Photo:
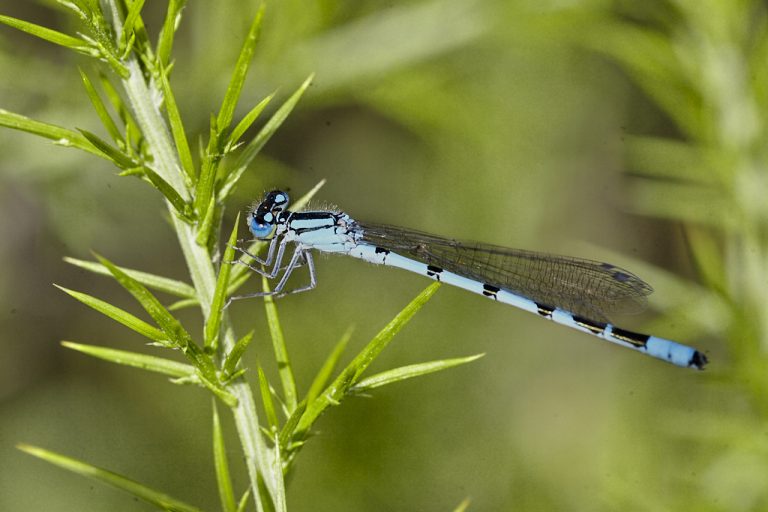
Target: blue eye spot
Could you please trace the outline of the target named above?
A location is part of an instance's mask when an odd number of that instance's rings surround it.
[[[268,223],[272,223],[273,219],[273,214],[270,212],[263,214],[263,220]]]
[[[260,222],[255,218],[252,218],[249,224],[249,229],[253,235],[257,238],[264,238],[268,237],[271,233],[273,229],[273,225],[268,223]]]

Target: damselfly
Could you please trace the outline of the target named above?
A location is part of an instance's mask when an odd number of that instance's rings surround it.
[[[253,258],[255,264],[246,264],[253,270],[270,279],[280,278],[272,291],[232,297],[236,299],[269,295],[279,296],[313,289],[316,285],[316,274],[311,250],[349,255],[372,263],[402,268],[519,308],[566,326],[679,366],[701,369],[707,364],[707,357],[696,349],[662,338],[622,329],[609,323],[607,314],[628,305],[641,306],[652,291],[650,286],[632,273],[613,265],[589,260],[507,248],[474,242],[458,241],[403,228],[357,221],[339,210],[288,211],[289,197],[284,191],[272,191],[247,216],[248,228],[257,239],[270,240],[267,255],[263,259],[243,249],[238,249]],[[306,264],[309,274],[309,284],[286,292],[287,282],[293,270]],[[294,245],[287,264],[283,265],[289,243]]]

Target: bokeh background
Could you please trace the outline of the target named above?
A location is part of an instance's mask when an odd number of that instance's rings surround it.
[[[297,108],[258,158],[229,206],[225,227],[265,190],[288,186],[296,198],[326,178],[316,202],[338,205],[358,219],[396,224],[445,235],[609,261],[638,272],[656,288],[647,314],[616,318],[618,324],[689,343],[707,352],[712,363],[705,373],[676,368],[461,291],[444,287],[398,336],[373,369],[484,352],[487,356],[467,366],[376,390],[372,397],[351,399],[325,413],[289,481],[288,501],[291,511],[450,511],[469,496],[472,510],[667,510],[748,511],[768,508],[768,378],[766,374],[766,109],[768,102],[766,4],[751,0],[588,1],[425,0],[405,1],[286,0],[269,3],[261,40],[239,111],[241,115],[272,90],[285,99],[311,71],[317,76]],[[15,450],[18,441],[36,444],[130,476],[208,510],[219,508],[211,452],[210,399],[202,390],[170,385],[161,377],[91,359],[60,347],[63,339],[153,353],[140,338],[54,289],[53,282],[138,310],[113,281],[71,267],[62,257],[88,258],[94,249],[121,265],[185,280],[186,271],[159,194],[134,178],[122,178],[103,161],[16,131],[2,130],[0,142],[0,510],[151,510],[130,496],[60,470]],[[315,291],[282,299],[278,305],[300,387],[305,390],[328,351],[352,324],[351,356],[429,282],[417,276],[340,257],[317,259],[319,285]],[[173,87],[192,141],[207,133],[209,115],[218,108],[256,1],[189,1],[176,43]],[[44,121],[102,132],[80,82],[76,65],[91,65],[68,52],[2,26],[0,33],[0,107]],[[240,331],[255,328],[257,338],[245,360],[252,368],[258,359],[275,375],[262,304],[255,300],[233,306]],[[73,33],[78,27],[53,1],[0,1],[0,12]],[[224,420],[238,489],[247,484],[230,418]],[[159,30],[166,2],[147,2],[144,14],[151,32]],[[187,325],[199,326],[200,318],[191,310],[181,314]]]

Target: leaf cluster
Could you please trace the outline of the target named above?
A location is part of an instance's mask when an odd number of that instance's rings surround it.
[[[413,364],[365,377],[366,370],[399,331],[440,287],[438,282],[425,289],[340,370],[336,372],[353,331],[347,330],[323,363],[303,396],[297,388],[275,301],[268,297],[263,301],[279,377],[279,386],[273,385],[260,365],[255,369],[266,424],[260,423],[242,359],[254,337],[254,330],[238,339],[226,311],[227,299],[255,274],[247,271],[248,256],[235,257],[239,219],[235,221],[221,254],[218,247],[225,204],[260,151],[289,115],[312,82],[311,74],[252,135],[248,135],[275,96],[266,96],[236,122],[237,109],[263,23],[265,4],[261,4],[252,19],[219,110],[211,115],[207,138],[194,156],[171,83],[173,69],[172,50],[186,0],[169,0],[161,32],[153,40],[141,15],[145,0],[56,0],[60,5],[79,19],[82,28],[75,36],[0,14],[0,23],[86,56],[99,64],[96,73],[79,70],[83,86],[107,137],[81,129],[59,126],[0,109],[0,125],[52,140],[57,145],[75,148],[111,162],[124,177],[138,178],[164,196],[190,275],[191,283],[121,266],[96,253],[94,262],[68,258],[67,262],[89,271],[111,277],[132,296],[151,322],[89,294],[59,286],[66,294],[146,338],[153,347],[178,353],[184,360],[66,341],[64,347],[110,362],[166,375],[173,383],[196,385],[212,393],[213,450],[222,510],[229,512],[244,510],[251,495],[258,510],[286,511],[285,478],[321,414],[347,397],[368,392],[385,385],[464,364],[481,356],[474,356]],[[198,509],[116,473],[39,448],[23,445],[19,448],[54,464],[124,490],[164,510],[192,511]],[[228,465],[216,399],[234,414],[251,483],[236,501]],[[200,307],[204,325],[202,339],[196,340],[174,313],[184,307]],[[322,187],[322,182],[295,204],[299,209]],[[174,301],[166,305],[155,293],[170,294]],[[261,250],[260,243],[253,243],[248,252]]]

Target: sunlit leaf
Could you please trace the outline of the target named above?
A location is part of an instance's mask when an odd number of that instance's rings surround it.
[[[142,369],[167,375],[176,378],[194,378],[195,374],[195,368],[191,365],[155,356],[97,346],[81,344],[68,341],[62,341],[61,344],[66,347],[79,352],[104,360],[118,364]]]
[[[170,345],[169,337],[161,330],[152,326],[131,314],[121,309],[106,302],[86,294],[65,288],[54,284],[58,288],[88,306],[144,336],[154,341],[163,345]]]
[[[271,387],[260,364],[257,369],[258,373],[260,392],[265,413],[267,417],[268,423],[271,429],[276,429],[278,425],[278,421],[272,397],[272,392]]]
[[[80,149],[103,158],[107,158],[105,154],[100,151],[81,134],[76,131],[43,122],[33,120],[22,115],[10,112],[0,108],[0,125],[5,127],[38,135],[52,140],[58,145]]]
[[[485,354],[478,354],[473,356],[420,363],[406,366],[383,372],[361,380],[349,390],[352,392],[361,393],[396,382],[432,373],[451,368],[477,360]]]
[[[239,100],[243,85],[252,61],[254,51],[260,34],[265,7],[265,3],[261,2],[242,47],[219,112],[217,125],[220,131],[224,131],[228,129],[231,123],[235,109]]]
[[[149,288],[168,293],[175,296],[193,299],[196,295],[195,289],[187,283],[180,281],[137,270],[121,267],[117,267],[131,277]],[[64,261],[71,264],[89,271],[102,275],[111,276],[111,274],[107,268],[99,263],[69,257],[65,257]]]
[[[232,228],[231,234],[225,249],[222,262],[219,268],[219,272],[208,318],[205,327],[205,344],[206,348],[214,348],[218,343],[219,331],[229,282],[229,278],[232,266],[231,262],[234,258],[234,245],[236,242],[239,223],[239,213]]]
[[[91,49],[86,41],[68,35],[45,27],[4,15],[0,15],[0,22],[7,25],[52,43],[75,50],[81,53],[88,54],[92,53]]]
[[[114,121],[108,111],[105,105],[90,79],[84,71],[80,68],[80,74],[87,94],[97,114],[105,128],[115,142],[123,142],[122,136]]]
[[[425,304],[434,294],[441,285],[438,281],[429,286],[412,301],[383,329],[366,345],[324,392],[309,405],[297,426],[295,436],[300,437],[305,434],[320,414],[329,406],[339,402],[352,386],[356,384],[362,374],[392,340],[395,336]]]
[[[295,380],[282,329],[274,300],[272,296],[265,296],[264,300],[267,322],[269,329],[284,395],[284,400],[289,413],[295,409],[297,401],[297,396]],[[262,283],[264,291],[269,291],[268,279],[262,275]]]

